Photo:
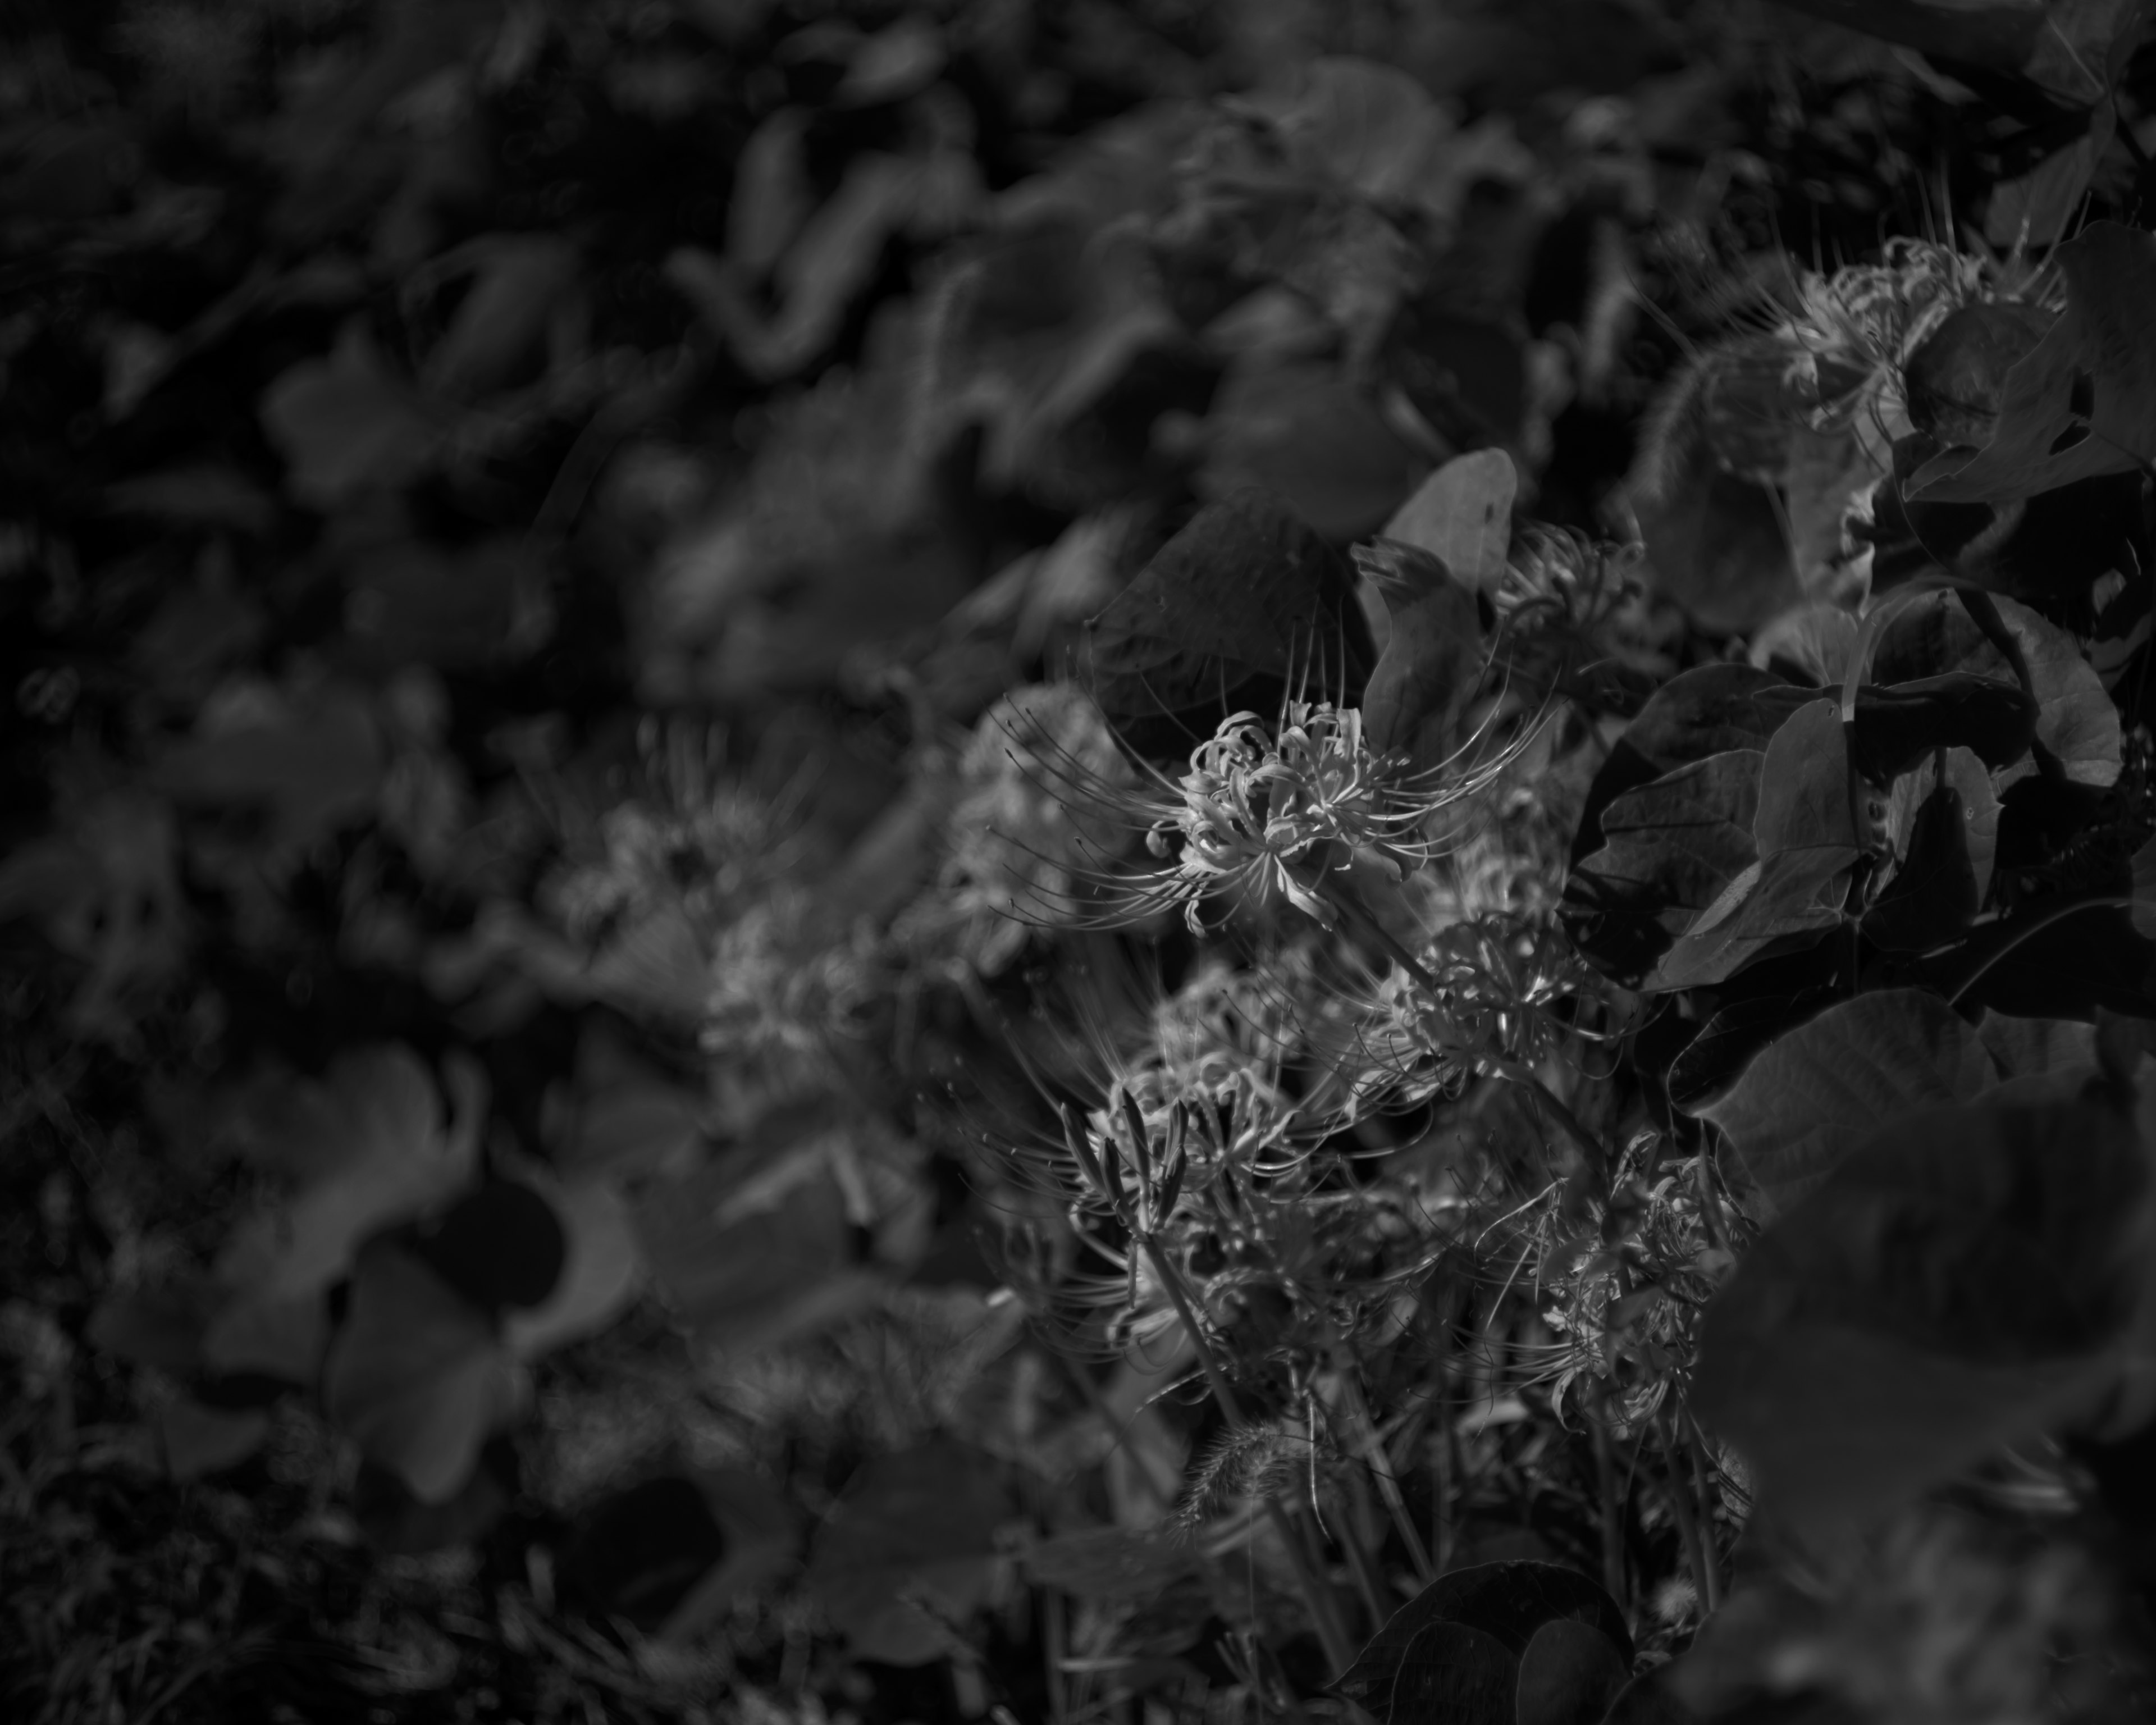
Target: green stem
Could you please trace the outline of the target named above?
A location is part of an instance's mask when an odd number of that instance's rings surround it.
[[[2083,910],[2107,908],[2131,910],[2148,901],[2134,895],[2112,895],[2078,900],[2038,916],[2026,927],[2015,930],[2013,937],[2003,942],[1998,949],[1986,957],[1948,996],[1948,1005],[1958,1005],[1963,996],[1996,964],[2032,937],[2064,918]]]
[[[1345,1672],[1354,1660],[1354,1648],[1339,1614],[1338,1604],[1303,1540],[1300,1514],[1291,1517],[1276,1498],[1265,1497],[1264,1511],[1281,1539],[1312,1615],[1314,1625],[1336,1675]],[[1179,1275],[1149,1233],[1136,1235],[1190,1337],[1218,1406],[1233,1430],[1245,1430],[1250,1424],[1199,1320]]]

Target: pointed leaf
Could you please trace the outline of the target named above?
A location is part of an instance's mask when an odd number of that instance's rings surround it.
[[[1427,478],[1386,522],[1380,536],[1411,545],[1439,558],[1455,578],[1471,588],[1494,590],[1506,572],[1512,511],[1518,478],[1511,457],[1502,449],[1487,449],[1455,458]]]

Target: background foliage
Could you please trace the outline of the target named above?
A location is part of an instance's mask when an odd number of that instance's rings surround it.
[[[28,1720],[929,1719],[2017,1720],[2137,1717],[2149,1701],[2151,809],[2148,783],[2156,66],[2137,3],[1686,5],[1679,0],[810,3],[807,0],[128,0],[14,8],[0,80],[0,653],[6,660],[0,1249],[0,1683]]]

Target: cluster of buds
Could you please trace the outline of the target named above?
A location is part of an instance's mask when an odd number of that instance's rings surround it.
[[[1135,1240],[1151,1241],[1165,1226],[1182,1192],[1189,1163],[1189,1111],[1180,1101],[1171,1107],[1157,1154],[1154,1137],[1133,1094],[1125,1088],[1118,1092],[1117,1108],[1111,1116],[1123,1127],[1120,1142],[1114,1128],[1096,1137],[1066,1106],[1061,1112],[1065,1142],[1091,1192],[1105,1202]]]

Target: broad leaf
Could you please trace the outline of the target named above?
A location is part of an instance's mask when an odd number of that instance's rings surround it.
[[[1439,558],[1455,578],[1471,588],[1492,589],[1506,571],[1517,475],[1509,454],[1492,449],[1457,457],[1427,478],[1386,522],[1380,536],[1411,545]]]
[[[443,1503],[465,1485],[488,1433],[517,1409],[521,1382],[485,1315],[405,1249],[383,1240],[362,1251],[353,1280],[350,1308],[330,1352],[324,1379],[324,1400],[331,1420],[358,1442],[364,1454],[396,1476],[422,1503]]]
[[[2029,675],[2029,689],[2037,704],[2033,742],[2049,752],[2070,783],[2100,788],[2115,783],[2119,771],[2121,736],[2118,710],[2071,634],[2028,606],[2002,595],[1990,598]],[[1920,597],[1898,611],[1882,633],[1874,658],[1874,673],[1887,682],[1902,683],[1968,673],[1996,681],[2019,680],[2019,671],[1971,619],[1958,594],[1942,593]],[[2000,787],[2035,770],[2025,761],[1999,781]],[[1986,755],[1994,768],[2008,763]]]
[[[1768,1216],[1786,1210],[1885,1122],[1916,1108],[1972,1100],[1996,1075],[1977,1031],[1935,995],[1913,988],[1870,991],[1836,1004],[1762,1050],[1725,1095],[1689,1111],[1719,1127],[1729,1142],[1722,1168],[1758,1195]]]
[[[1958,937],[1985,901],[1993,875],[2001,809],[1989,776],[1972,751],[1957,747],[1946,751],[1943,771],[1936,757],[1896,782],[1888,798],[1887,839],[1892,874],[1865,916],[1864,932],[1873,944],[1891,951],[1924,951]]]
[[[1754,841],[1763,860],[1787,851],[1829,846],[1853,847],[1861,842],[1851,808],[1850,765],[1844,731],[1835,702],[1820,699],[1799,710],[1774,735],[1764,752],[1758,803],[1753,822]]]
[[[1629,1662],[1606,1635],[1589,1623],[1559,1618],[1540,1627],[1521,1656],[1513,1716],[1517,1725],[1599,1725],[1629,1674]]]
[[[2033,1106],[1963,1105],[1902,1117],[1868,1139],[1755,1245],[1706,1315],[1692,1394],[1702,1417],[1740,1448],[1756,1471],[1764,1505],[1796,1536],[1828,1544],[2003,1445],[2035,1435],[2089,1406],[2119,1374],[2121,1336],[2140,1287],[2123,1259],[2136,1235],[2148,1174],[2132,1121],[2105,1104],[2077,1101]]]
[[[1732,750],[1760,751],[1793,711],[1819,697],[1815,691],[1796,688],[1773,673],[1748,665],[1724,663],[1686,671],[1661,685],[1640,710],[1594,778],[1572,852],[1575,862],[1603,842],[1602,812],[1613,799],[1679,768]]]
[[[2134,471],[2156,454],[2156,345],[2147,341],[2145,308],[2156,296],[2156,236],[2105,220],[2093,223],[2054,254],[2067,280],[2068,309],[2032,350],[2007,372],[1994,434],[1979,452],[1951,449],[1924,465],[1908,489],[1912,500],[1941,502],[2009,502],[2091,477]]]
[[[1417,1631],[1400,1656],[1382,1706],[1365,1704],[1383,1725],[1437,1725],[1437,1722],[1457,1722],[1457,1725],[1510,1725],[1520,1660],[1492,1635],[1455,1621],[1429,1621]]]
[[[1597,1584],[1575,1571],[1543,1562],[1520,1560],[1482,1564],[1443,1575],[1389,1617],[1337,1683],[1339,1692],[1377,1716],[1384,1725],[1404,1725],[1431,1715],[1413,1708],[1394,1711],[1402,1683],[1408,1697],[1447,1695],[1438,1685],[1449,1663],[1472,1673],[1493,1669],[1490,1649],[1504,1657],[1501,1719],[1511,1717],[1517,1662],[1544,1625],[1567,1619],[1590,1626],[1605,1637],[1628,1666],[1632,1644],[1621,1613]],[[1473,1632],[1425,1641],[1425,1632],[1440,1625]]]
[[[1141,717],[1236,702],[1237,694],[1257,678],[1289,685],[1307,678],[1314,689],[1350,697],[1367,682],[1375,656],[1346,562],[1309,525],[1268,493],[1245,490],[1205,506],[1157,554],[1133,583],[1090,626],[1083,669],[1095,699],[1112,717]]]
[[[1650,991],[1710,986],[1724,982],[1749,964],[1773,954],[1811,945],[1840,924],[1849,870],[1861,854],[1853,845],[1826,845],[1779,851],[1748,866],[1671,946],[1641,986]]]
[[[1637,981],[1682,932],[1758,860],[1751,831],[1758,803],[1763,754],[1752,749],[1733,749],[1686,765],[1617,797],[1602,810],[1599,828],[1606,843],[1573,868],[1565,886],[1564,911],[1573,940],[1591,963],[1620,981]]]

